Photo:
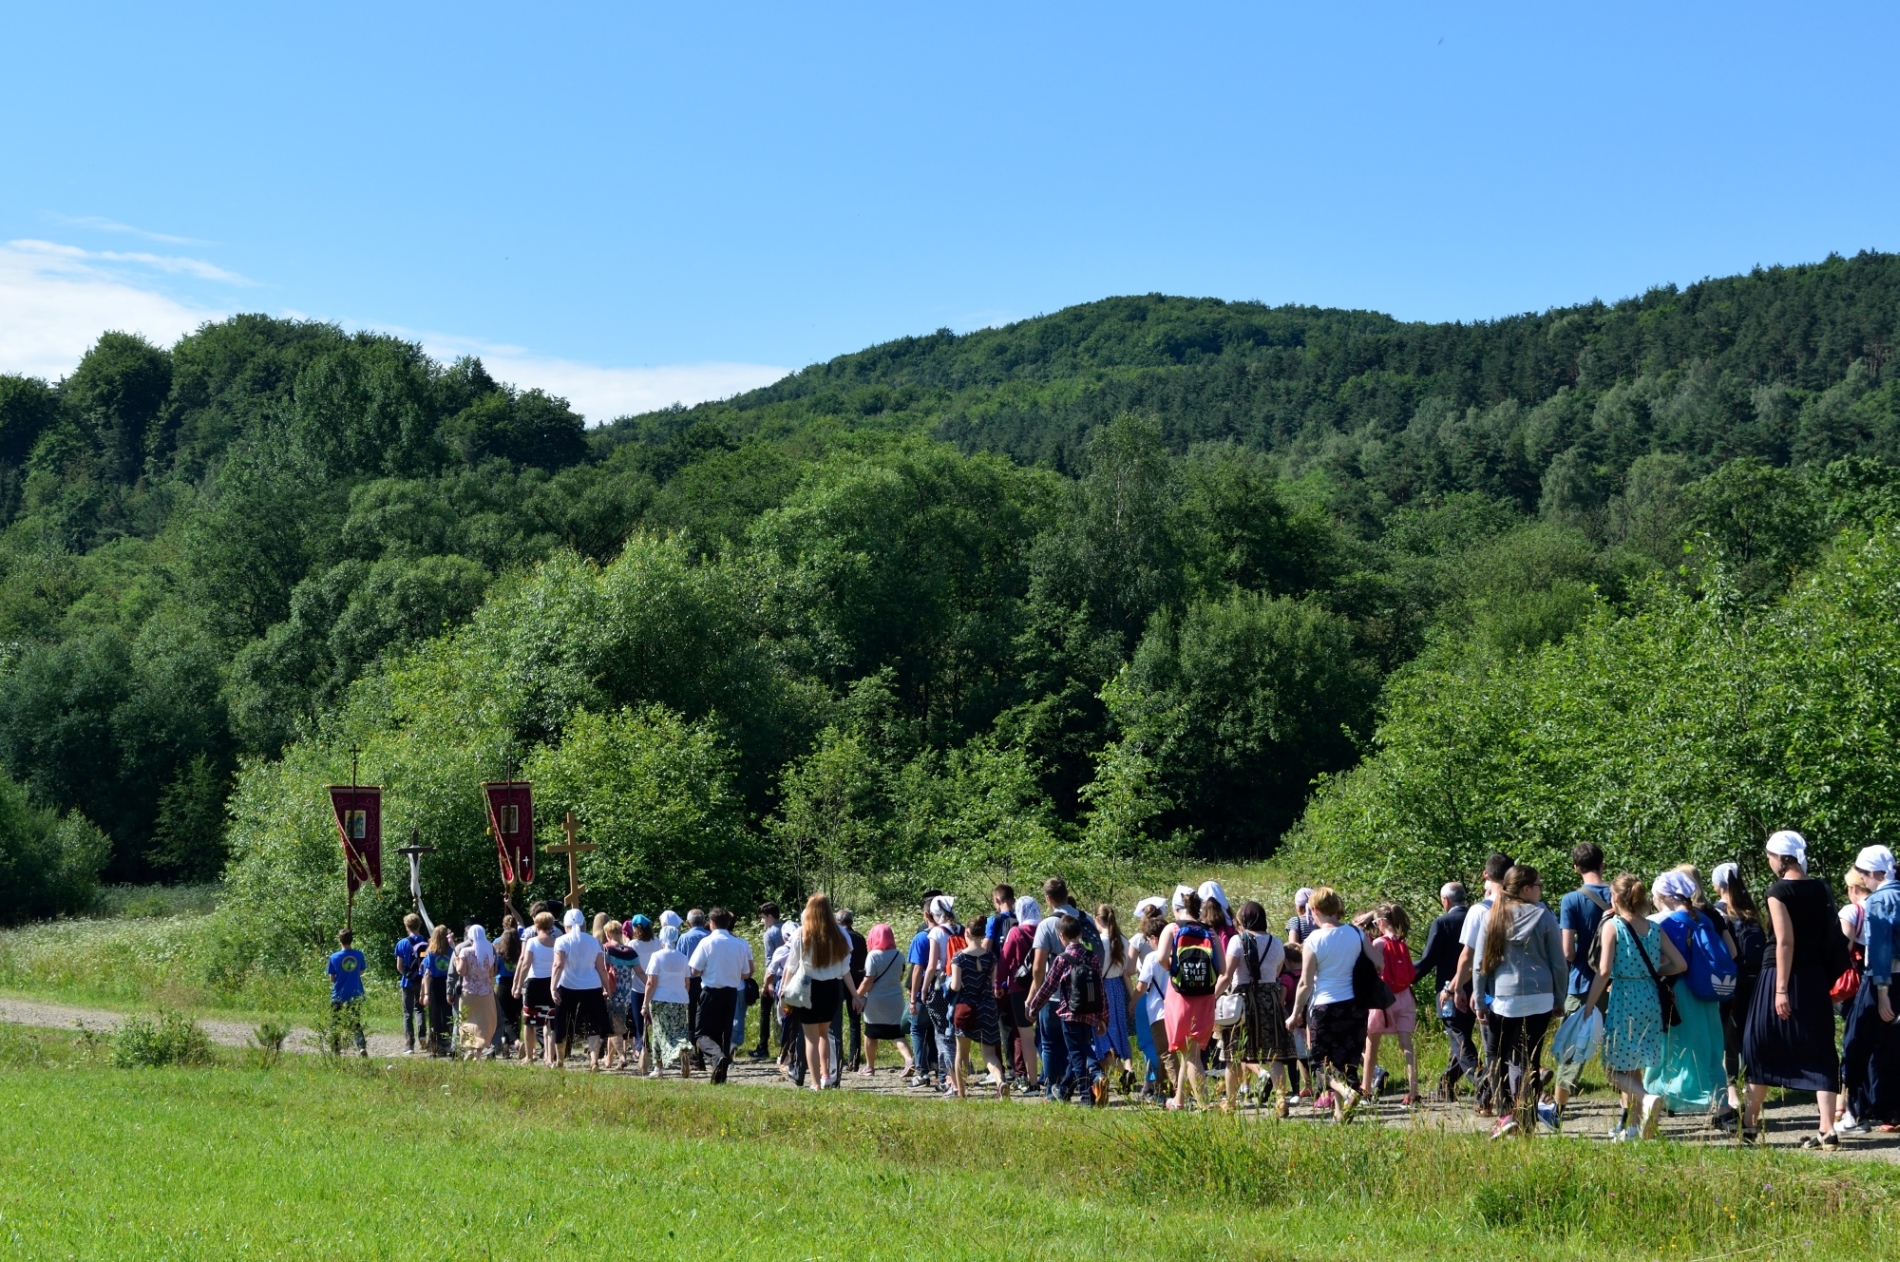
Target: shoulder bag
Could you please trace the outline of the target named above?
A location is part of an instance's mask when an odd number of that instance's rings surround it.
[[[1359,948],[1356,952],[1352,975],[1355,1002],[1369,1009],[1385,1010],[1391,1008],[1396,1002],[1396,997],[1381,975],[1380,970],[1366,957],[1364,948],[1366,940],[1364,933],[1354,926],[1353,931],[1359,941]]]

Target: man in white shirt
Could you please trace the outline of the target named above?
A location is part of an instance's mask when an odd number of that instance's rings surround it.
[[[713,1083],[725,1083],[731,1056],[734,1020],[745,979],[753,975],[754,959],[750,943],[730,933],[735,919],[728,909],[716,907],[707,915],[713,929],[695,948],[688,961],[692,976],[701,982],[696,1045],[709,1061]]]

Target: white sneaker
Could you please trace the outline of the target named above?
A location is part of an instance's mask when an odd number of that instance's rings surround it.
[[[1612,1129],[1609,1134],[1609,1143],[1625,1143],[1632,1137],[1633,1133],[1629,1128],[1619,1126]]]

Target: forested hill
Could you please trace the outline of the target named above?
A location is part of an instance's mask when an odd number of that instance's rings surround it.
[[[285,842],[261,803],[266,783],[299,803],[328,775],[352,742],[381,753],[394,811],[427,789],[441,829],[482,835],[456,785],[399,781],[402,765],[492,776],[511,758],[541,768],[606,841],[591,884],[695,854],[693,876],[727,898],[792,889],[819,862],[900,888],[934,862],[1005,870],[1041,851],[1116,863],[1158,846],[1258,856],[1298,818],[1315,777],[1354,765],[1370,747],[1388,682],[1425,654],[1504,662],[1628,608],[1650,573],[1699,593],[1714,571],[1743,602],[1777,601],[1839,530],[1879,516],[1900,454],[1900,392],[1891,353],[1900,324],[1900,256],[1866,254],[1483,324],[1406,324],[1375,314],[1151,296],[1108,299],[991,331],[904,339],[815,366],[735,400],[623,419],[589,432],[562,400],[496,383],[476,360],[439,365],[401,339],[251,315],[208,326],[167,349],[108,333],[63,382],[0,376],[0,852],[15,875],[8,915],[69,905],[101,862],[112,879],[205,875]],[[456,756],[419,753],[426,715],[468,712]],[[520,695],[462,692],[477,661]],[[627,820],[695,820],[691,835],[648,836]],[[336,859],[300,815],[312,864]]]

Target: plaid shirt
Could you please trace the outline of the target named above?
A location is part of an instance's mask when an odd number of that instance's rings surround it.
[[[1042,984],[1035,991],[1027,1003],[1027,1009],[1032,1013],[1056,996],[1056,1012],[1059,1019],[1065,1022],[1081,1021],[1091,1024],[1099,1031],[1106,1030],[1106,1001],[1103,1012],[1088,1016],[1078,1016],[1070,1010],[1063,984],[1078,961],[1092,958],[1086,947],[1080,941],[1068,945],[1062,953],[1049,962]]]

